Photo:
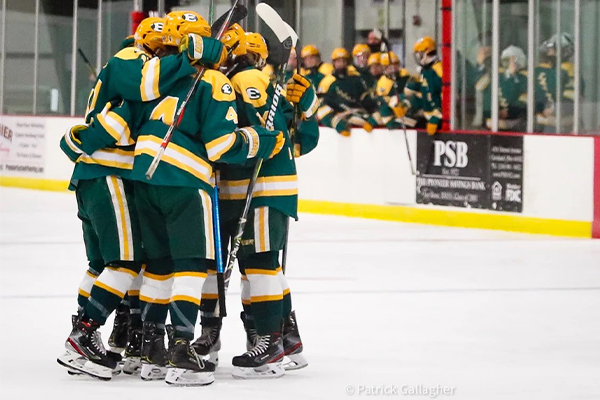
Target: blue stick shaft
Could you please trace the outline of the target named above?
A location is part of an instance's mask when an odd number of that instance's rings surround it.
[[[219,207],[219,202],[218,187],[215,185],[213,192],[213,196],[212,200],[213,206],[213,228],[215,247],[215,252],[217,268],[217,273],[223,273],[224,269],[223,263],[222,252],[221,232],[220,228]]]

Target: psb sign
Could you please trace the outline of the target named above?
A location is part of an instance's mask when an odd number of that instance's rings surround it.
[[[467,143],[459,141],[450,141],[445,142],[442,140],[434,140],[434,165],[440,167],[442,166],[451,168],[455,167],[458,168],[463,168],[467,166],[468,162],[468,147]]]
[[[416,191],[418,203],[463,207],[513,211],[521,212],[522,208],[522,180],[523,152],[522,137],[494,136],[482,133],[472,134],[439,134],[432,137],[422,134],[418,134],[417,147],[417,184]]]

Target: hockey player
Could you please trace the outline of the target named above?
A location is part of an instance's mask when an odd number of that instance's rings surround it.
[[[498,114],[498,129],[506,131],[522,131],[526,129],[527,95],[527,59],[523,50],[515,46],[509,46],[501,52],[501,63],[499,81],[498,103],[499,107]],[[486,127],[491,130],[492,126],[491,116],[492,110],[492,95],[491,84],[484,86],[478,86],[478,90],[483,89],[483,105],[484,109],[483,114],[486,121]]]
[[[318,118],[321,124],[334,128],[339,133],[344,136],[350,136],[351,126],[361,127],[370,133],[374,126],[382,125],[392,129],[396,127],[392,112],[387,105],[380,103],[365,84],[357,72],[353,72],[348,69],[349,59],[349,53],[343,48],[333,49],[332,58],[335,69],[333,75],[324,78],[319,87],[319,91],[324,93],[322,104],[318,112]]]
[[[559,36],[555,35],[542,43],[540,51],[540,64],[535,70],[535,92],[537,129],[543,132],[556,133],[556,113],[557,91],[560,78],[561,124],[558,131],[564,133],[571,132],[573,127],[574,87],[575,80],[573,63],[569,62],[574,52],[573,37],[569,34],[563,33]],[[558,60],[558,48],[560,44],[561,61]],[[558,75],[557,65],[560,61],[560,77]]]
[[[302,74],[307,77],[315,88],[318,88],[321,81],[324,77],[333,74],[333,65],[322,61],[321,54],[316,45],[307,45],[302,48],[301,55],[303,67]]]
[[[369,46],[365,44],[356,44],[352,50],[352,54],[355,68],[357,72],[358,72],[368,88],[376,88],[377,81],[370,71],[370,67],[368,62],[371,55],[371,52]]]
[[[372,76],[374,81],[377,82],[379,79],[383,74],[383,67],[381,64],[381,53],[377,52],[376,53],[372,53],[369,57],[368,62],[369,71]]]
[[[422,111],[427,121],[426,128],[428,135],[434,135],[438,131],[442,121],[441,97],[442,87],[442,64],[437,55],[437,51],[435,41],[430,37],[423,37],[416,42],[414,46],[414,53],[417,63],[422,68],[416,85],[409,88],[414,91],[418,89],[420,96],[416,95],[406,97],[400,105],[396,108],[395,112],[398,117],[403,117],[408,111],[415,112]]]
[[[244,311],[241,315],[247,335],[247,352],[233,359],[234,376],[244,378],[265,378],[281,376],[285,371],[278,365],[286,355],[290,360],[283,368],[297,369],[308,365],[301,353],[303,349],[291,301],[291,293],[278,261],[279,252],[283,249],[286,238],[286,225],[289,217],[297,219],[297,177],[293,155],[298,156],[308,153],[316,146],[318,138],[318,128],[315,117],[317,100],[314,89],[307,79],[300,75],[294,75],[287,86],[287,95],[298,103],[303,116],[292,145],[287,135],[284,149],[276,156],[264,162],[257,181],[247,225],[243,233],[238,262],[242,276],[242,300]],[[268,55],[268,51],[263,37],[256,33],[247,33],[246,38],[247,54],[236,60],[230,73],[240,112],[240,126],[263,122],[269,112],[274,91],[261,69]],[[225,165],[220,168],[219,184],[221,204],[221,221],[223,244],[235,234],[244,203],[248,184],[253,172],[253,166],[233,166]],[[216,280],[213,273],[203,290],[202,310],[203,335],[194,343],[200,354],[214,354],[219,350],[221,319],[214,315],[216,300]],[[288,122],[284,108],[290,105],[281,97],[274,121],[275,129],[287,130]]]
[[[151,181],[146,181],[145,174],[157,150],[162,137],[172,123],[179,102],[183,100],[193,81],[192,77],[181,80],[162,98],[149,103],[126,103],[111,113],[121,116],[137,134],[134,167],[130,177],[134,182],[142,234],[147,252],[148,260],[140,295],[144,305],[144,333],[143,358],[150,363],[142,365],[142,377],[146,374],[145,370],[163,367],[168,362],[167,383],[178,385],[205,385],[213,382],[214,364],[201,360],[190,345],[194,332],[201,292],[207,269],[214,261],[214,250],[212,238],[212,219],[210,194],[212,190],[212,162],[251,162],[257,158],[265,158],[277,154],[283,144],[283,133],[250,126],[241,130],[236,129],[237,115],[235,97],[229,80],[219,72],[205,69],[203,77],[153,177]],[[168,45],[179,44],[181,50],[194,59],[202,59],[197,40],[204,39],[193,34],[178,35],[185,23],[180,16],[167,15],[165,30]],[[164,349],[164,326],[169,310],[174,333],[169,341],[168,356]],[[201,19],[206,35],[210,35],[210,27]],[[151,370],[147,375],[153,377]]]
[[[136,31],[136,46],[121,50],[104,67],[89,98],[86,122],[95,122],[104,127],[114,140],[106,142],[96,142],[90,149],[84,146],[78,136],[85,126],[76,126],[69,131],[61,141],[61,147],[76,164],[70,186],[76,193],[78,204],[78,215],[83,224],[84,237],[90,269],[80,288],[80,314],[66,343],[67,352],[57,360],[63,365],[102,379],[109,379],[117,361],[105,351],[98,330],[122,299],[140,270],[143,256],[132,185],[128,178],[133,165],[133,141],[124,121],[117,116],[109,116],[110,102],[125,99],[147,101],[159,97],[162,92],[195,71],[186,56],[172,56],[160,60],[152,56],[164,53],[162,26],[165,22],[161,19],[147,19],[142,22]],[[202,62],[212,62],[221,58],[222,46],[218,41],[206,37],[205,49],[214,51],[205,51]]]
[[[376,94],[379,96],[384,97],[388,102],[390,97],[397,96],[401,96],[404,92],[404,88],[411,77],[410,72],[401,66],[398,56],[393,52],[385,52],[381,54],[381,63],[384,69],[384,75],[378,80]]]

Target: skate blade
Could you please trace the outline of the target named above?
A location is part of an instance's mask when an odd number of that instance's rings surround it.
[[[166,376],[167,372],[167,368],[151,364],[141,363],[140,375],[141,379],[147,381],[160,380],[164,380]]]
[[[64,354],[63,354],[57,358],[57,362],[62,366],[66,367],[68,375],[83,375],[83,373],[73,367],[73,364],[78,364],[81,368],[85,362],[85,358],[80,355],[74,351],[66,350]]]
[[[301,369],[307,367],[308,363],[306,359],[302,353],[286,355],[284,359],[283,368],[287,371],[291,371]]]
[[[280,378],[285,374],[285,370],[280,363],[271,363],[258,367],[254,368],[250,367],[234,367],[232,374],[233,378],[244,379],[269,379]]]
[[[142,364],[141,363],[141,358],[139,357],[128,357],[130,358],[126,358],[123,364],[122,369],[123,373],[129,375],[139,374],[141,371]]]
[[[211,363],[215,364],[215,367],[217,367],[219,363],[219,358],[218,351],[213,352],[209,353],[208,359]]]
[[[99,365],[87,360],[82,364],[80,359],[75,362],[74,363],[72,359],[73,355],[70,355],[66,358],[62,356],[57,358],[57,362],[61,365],[67,368],[70,374],[77,374],[77,372],[102,380],[110,380],[113,374],[113,370],[107,367]],[[71,359],[71,362],[68,360]]]
[[[167,377],[166,375],[165,382],[168,384],[175,386],[204,386],[212,384],[215,381],[213,372],[199,372],[191,370],[180,368],[168,368]]]
[[[118,347],[110,346],[109,344],[108,348],[109,346],[108,350],[114,353],[121,354],[124,352],[125,348],[126,347]]]

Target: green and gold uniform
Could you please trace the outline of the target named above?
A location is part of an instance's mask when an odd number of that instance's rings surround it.
[[[281,318],[287,318],[291,311],[291,297],[288,285],[279,265],[278,256],[286,241],[286,229],[288,217],[297,218],[298,196],[297,176],[294,158],[294,149],[297,156],[311,152],[317,146],[319,131],[314,114],[318,103],[313,89],[311,106],[303,111],[303,117],[294,139],[295,146],[287,139],[282,151],[274,157],[264,161],[255,188],[247,223],[242,238],[238,261],[242,275],[242,300],[246,316],[252,316],[259,336],[280,330]],[[251,66],[241,68],[231,79],[237,100],[240,126],[258,124],[267,117],[275,90],[263,72]],[[245,201],[247,188],[254,170],[253,165],[221,165],[219,176],[220,203],[222,236],[224,245],[235,234]],[[216,278],[211,285],[205,285],[202,303],[202,326],[210,326],[217,322],[212,317],[216,301]],[[274,120],[274,129],[287,131],[291,115],[291,105],[281,95]]]
[[[442,121],[442,76],[443,70],[441,61],[436,61],[422,68],[417,83],[408,87],[409,91],[413,91],[418,90],[420,96],[416,95],[408,96],[404,99],[411,111],[421,110],[428,123],[440,126]]]
[[[144,51],[134,47],[129,47],[121,50],[104,66],[89,96],[86,114],[86,123],[96,121],[105,127],[109,135],[107,141],[95,136],[93,148],[85,146],[81,148],[67,134],[61,141],[61,148],[76,162],[69,188],[77,193],[78,216],[82,222],[86,251],[90,266],[80,286],[78,300],[80,307],[85,308],[85,314],[102,324],[130,287],[133,280],[140,270],[144,257],[132,183],[127,179],[133,167],[134,143],[126,122],[118,116],[107,116],[111,102],[125,100],[149,101],[157,98],[176,82],[194,71],[185,57],[181,55],[166,57],[162,59],[152,58]],[[137,296],[135,289],[129,294]],[[87,136],[94,136],[91,131]]]
[[[128,177],[134,182],[136,204],[138,209],[142,235],[148,259],[140,295],[146,320],[154,322],[162,330],[169,308],[176,336],[192,339],[203,285],[210,265],[214,269],[214,250],[212,221],[213,162],[234,163],[246,162],[258,152],[258,134],[251,126],[242,131],[237,129],[237,108],[231,83],[222,73],[207,69],[194,95],[187,104],[185,112],[151,180],[146,180],[145,174],[159,148],[163,138],[173,121],[176,111],[193,83],[192,77],[181,79],[161,98],[147,103],[129,102],[107,113],[108,118],[121,118],[135,134],[135,153],[133,169]],[[95,134],[109,140],[111,135],[106,125],[97,124],[104,135]]]
[[[500,115],[498,123],[498,129],[508,131],[521,131],[526,129],[527,95],[527,72],[524,70],[517,71],[514,75],[509,74],[507,70],[501,68],[499,72],[499,103],[498,101]],[[483,109],[483,115],[486,127],[491,130],[492,93],[491,80],[482,76],[476,89],[482,91]],[[502,118],[502,114],[506,114],[506,118]]]
[[[347,69],[343,71],[338,71],[322,80],[318,91],[324,93],[321,106],[318,111],[318,118],[321,124],[333,128],[338,132],[345,135],[349,133],[352,126],[362,127],[369,131],[375,126],[383,125],[393,128],[388,124],[393,123],[393,113],[387,104],[376,99],[372,91],[366,85],[358,72]]]
[[[324,93],[319,92],[318,89],[321,82],[326,76],[332,75],[334,70],[332,65],[328,63],[322,62],[318,66],[311,68],[302,68],[301,73],[304,76],[310,81],[317,90],[317,94],[320,95]]]
[[[552,133],[556,132],[556,124],[555,107],[557,99],[556,94],[557,94],[558,76],[555,64],[548,62],[540,64],[535,70],[535,107],[537,126],[537,130],[544,132]],[[567,93],[571,94],[571,91],[567,92],[567,86],[571,80],[568,73],[565,69],[561,68],[560,73],[560,80],[561,106],[572,103],[572,99],[565,97]],[[571,108],[571,113],[565,112],[569,108],[562,107],[560,131],[566,132],[570,132],[573,126],[572,107]],[[546,115],[543,114],[546,109]]]

